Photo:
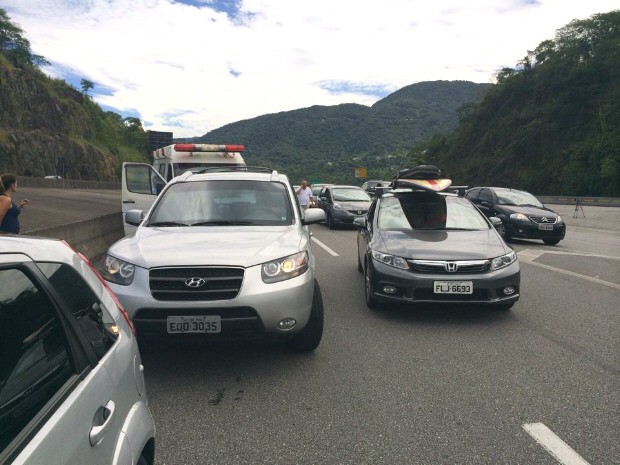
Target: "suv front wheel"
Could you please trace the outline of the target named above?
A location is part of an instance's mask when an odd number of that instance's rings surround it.
[[[317,281],[315,279],[313,299],[309,320],[303,330],[294,336],[288,341],[290,346],[294,351],[301,352],[309,352],[315,350],[320,343],[322,337],[324,317],[322,295]]]

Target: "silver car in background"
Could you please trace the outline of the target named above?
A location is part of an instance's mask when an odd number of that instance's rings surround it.
[[[321,209],[308,209],[303,214],[287,177],[274,171],[247,167],[231,169],[221,167],[201,173],[186,173],[170,181],[147,214],[139,210],[128,210],[125,221],[138,226],[135,234],[125,237],[110,247],[101,265],[102,273],[130,315],[141,337],[214,340],[270,336],[286,340],[295,351],[312,351],[319,345],[323,330],[323,306],[320,290],[315,278],[315,264],[308,225],[324,220],[325,216]]]
[[[53,465],[72,464],[153,465],[155,428],[147,401],[141,360],[133,328],[128,317],[110,290],[84,257],[76,253],[61,240],[0,235],[0,463]]]

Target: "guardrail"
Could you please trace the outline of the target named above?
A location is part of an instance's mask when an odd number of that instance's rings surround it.
[[[594,197],[572,196],[536,196],[541,203],[545,204],[568,205],[577,205],[578,203],[582,206],[589,206],[620,207],[620,198],[608,197]]]
[[[84,180],[58,179],[47,179],[35,177],[18,176],[18,181],[20,186],[25,187],[61,188],[66,189],[100,189],[121,190],[121,182],[88,181]]]

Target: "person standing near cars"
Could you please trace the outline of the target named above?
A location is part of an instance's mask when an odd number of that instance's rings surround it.
[[[29,203],[29,199],[24,199],[17,205],[13,200],[12,196],[16,192],[17,184],[16,176],[12,174],[6,173],[1,176],[0,189],[0,234],[19,234],[20,226],[18,217],[23,207]]]
[[[305,211],[309,206],[312,198],[312,191],[308,185],[308,183],[306,180],[302,180],[300,188],[296,192],[301,208]]]

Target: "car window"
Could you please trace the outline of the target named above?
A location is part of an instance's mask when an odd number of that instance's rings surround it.
[[[477,202],[478,200],[479,189],[473,189],[469,191],[468,191],[466,195],[466,199],[467,198],[473,202]]]
[[[369,202],[372,200],[366,192],[360,188],[333,188],[332,190],[333,200],[336,201],[346,202],[347,201],[365,201]]]
[[[52,303],[45,294],[40,291],[26,274],[18,269],[1,269],[0,274],[0,353],[2,362],[0,366],[0,451],[4,449],[43,407],[75,373],[69,358],[68,340]]]
[[[38,265],[62,300],[64,300],[92,348],[98,359],[101,359],[117,339],[118,329],[113,318],[103,306],[92,290],[76,270],[66,264],[46,262],[39,262]]]
[[[491,191],[488,189],[481,189],[479,193],[478,200],[480,203],[484,201],[488,202],[492,204],[493,202],[493,197]]]
[[[440,229],[453,229],[474,230],[489,229],[489,225],[484,218],[470,202],[464,199],[433,194],[428,195],[421,193],[421,195],[405,195],[385,198],[381,203],[378,220],[379,228],[386,230]]]
[[[162,195],[155,207],[148,221],[148,226],[173,226],[244,225],[291,225],[293,220],[292,207],[286,186],[282,183],[241,180],[207,180],[172,184]]]

